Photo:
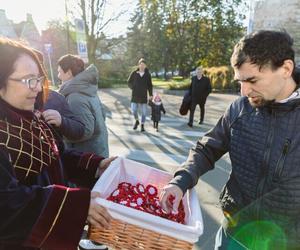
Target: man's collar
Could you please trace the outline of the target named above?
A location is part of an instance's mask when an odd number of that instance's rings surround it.
[[[297,89],[287,98],[280,101],[277,102],[279,103],[285,103],[291,100],[297,99],[300,98],[300,88]]]

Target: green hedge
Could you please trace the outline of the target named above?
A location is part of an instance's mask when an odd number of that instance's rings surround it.
[[[98,83],[98,87],[101,88],[110,88],[119,87],[123,87],[127,86],[127,80],[125,79],[109,78],[101,78],[99,82]]]
[[[234,73],[231,67],[227,66],[223,66],[219,67],[204,68],[204,75],[210,78],[213,89],[217,91],[231,91],[236,92],[239,88],[239,83],[233,81]],[[181,76],[176,76],[171,79],[167,81],[159,79],[153,78],[153,85],[160,88],[164,88],[174,90],[184,90],[189,88],[191,80],[189,77],[185,79]],[[99,88],[106,88],[123,87],[127,87],[127,79],[109,78],[100,78],[98,85]]]
[[[184,79],[183,81],[183,78],[180,82],[175,81],[171,81],[168,87],[168,89],[173,90],[185,90],[189,88],[190,87],[190,83],[191,83],[190,79]]]
[[[210,78],[213,90],[216,91],[226,91],[235,92],[239,90],[239,83],[233,80],[234,76],[234,73],[232,68],[228,66],[220,66],[222,67],[218,67],[204,68],[204,75]],[[184,79],[180,76],[177,76],[172,78],[168,85],[167,89],[178,90],[184,90],[189,88],[191,80],[190,78]]]
[[[239,87],[239,84],[235,81],[233,80],[234,76],[234,73],[231,67],[227,66],[220,66],[222,67],[217,67],[205,68],[204,71],[204,75],[205,75],[210,78],[212,86],[213,89],[218,90],[226,90],[237,91]]]
[[[182,81],[185,79],[181,76],[175,76],[171,78],[173,79],[172,80],[181,82]]]

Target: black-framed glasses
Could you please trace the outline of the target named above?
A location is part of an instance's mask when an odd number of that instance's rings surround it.
[[[8,78],[9,80],[22,82],[22,83],[26,84],[29,89],[33,89],[37,87],[38,84],[42,84],[40,85],[43,86],[45,81],[45,77],[43,76],[39,77],[34,77],[23,79]]]

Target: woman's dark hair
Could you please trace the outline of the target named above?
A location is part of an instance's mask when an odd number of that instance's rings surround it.
[[[36,54],[33,49],[25,45],[20,42],[7,38],[1,37],[0,40],[0,89],[5,88],[9,77],[15,70],[15,63],[21,55],[25,54],[31,57],[36,63],[39,69],[40,76],[45,76],[46,78],[45,82],[43,86],[43,98],[41,98],[40,102],[44,102],[48,94],[48,84],[47,75],[43,65],[40,62]],[[42,103],[38,105],[42,106]]]
[[[69,70],[71,70],[71,72],[74,77],[78,74],[84,70],[84,61],[79,57],[75,55],[68,54],[63,56],[58,60],[58,64],[62,70],[66,73]]]
[[[260,69],[264,66],[268,65],[274,70],[282,66],[285,60],[292,60],[295,65],[294,59],[295,53],[292,47],[293,45],[293,40],[289,34],[283,31],[278,31],[262,30],[257,32],[250,34],[244,37],[235,45],[233,54],[231,58],[231,63],[232,67],[240,68],[245,62],[257,65]]]

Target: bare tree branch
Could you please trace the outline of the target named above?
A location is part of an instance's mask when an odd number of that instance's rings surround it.
[[[129,10],[125,8],[125,2],[119,6],[117,13],[113,12],[110,16],[107,16],[107,8],[108,0],[76,0],[79,1],[79,8],[81,11],[81,16],[83,20],[87,39],[88,54],[90,63],[95,61],[97,47],[99,42],[103,36],[101,35],[106,27],[113,22],[117,21],[117,20]]]

